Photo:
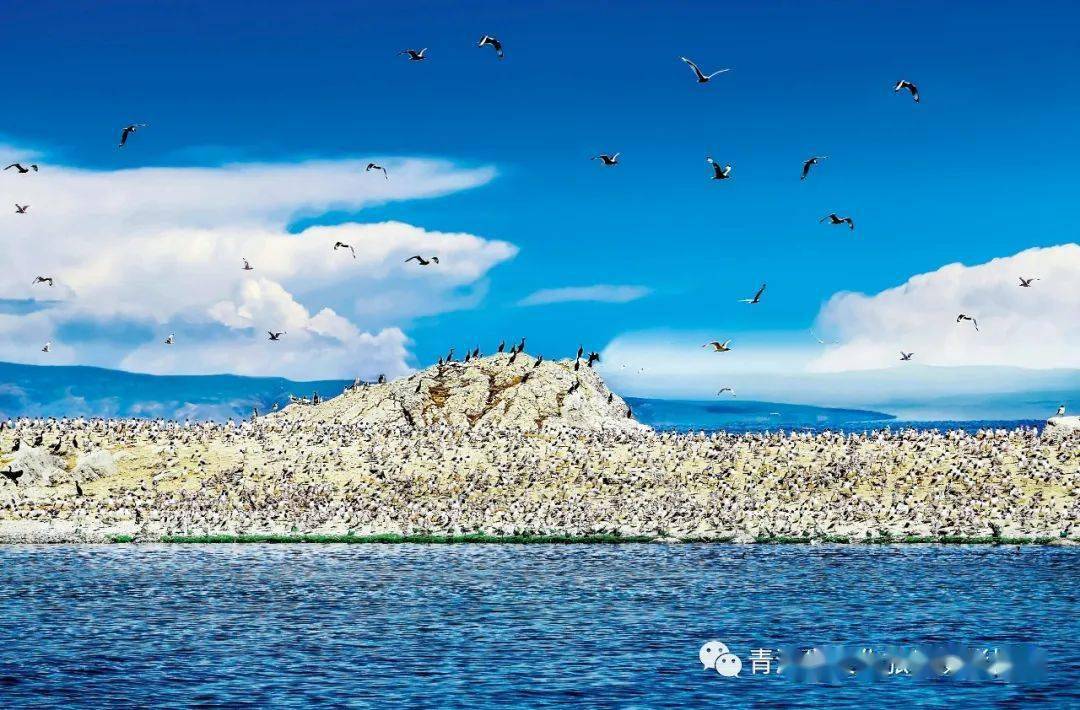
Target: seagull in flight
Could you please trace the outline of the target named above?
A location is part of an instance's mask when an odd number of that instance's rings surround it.
[[[26,214],[30,206],[29,204],[25,205],[20,205],[17,203],[15,203],[15,210],[17,214]]]
[[[276,341],[280,340],[281,336],[287,333],[283,332],[278,332],[268,331],[269,340]]]
[[[819,164],[820,161],[828,158],[828,156],[812,156],[804,162],[800,180],[805,180],[812,166]]]
[[[47,341],[41,349],[41,352],[48,353],[51,351],[51,341]]]
[[[498,59],[503,59],[504,55],[501,42],[495,37],[488,35],[484,35],[480,40],[477,46],[482,47],[486,45],[492,46],[496,53]]]
[[[21,163],[13,163],[4,168],[5,171],[13,167],[16,168],[17,172],[21,174],[25,174],[30,172],[31,170],[35,172],[39,171],[38,165],[32,163],[28,168],[23,166]]]
[[[739,302],[753,305],[758,304],[761,300],[762,295],[766,288],[766,284],[764,282],[753,297],[748,299],[740,299]]]
[[[50,287],[54,286],[54,278],[49,276],[42,276],[40,275],[35,277],[33,284],[35,285],[39,283],[46,283]]]
[[[436,264],[440,263],[439,262],[439,258],[437,256],[433,256],[429,259],[425,259],[419,255],[414,255],[405,260],[405,263],[416,260],[420,266],[427,266],[432,262]]]
[[[173,345],[175,341],[174,333],[170,333],[166,339],[164,340],[164,344],[169,345]]]
[[[147,127],[148,124],[142,123],[137,124],[132,124],[125,126],[122,130],[120,140],[118,147],[124,147],[130,134],[137,132],[138,128]]]
[[[723,387],[717,392],[717,396],[721,395],[725,392],[730,392],[733,397],[737,396],[736,395],[735,390],[731,387]]]
[[[714,172],[712,179],[717,180],[729,179],[733,167],[729,165],[722,166],[711,157],[707,157],[706,159],[708,163],[712,165]]]
[[[620,153],[616,153],[612,155],[606,154],[600,154],[589,159],[594,160],[598,159],[606,166],[613,166],[617,164]]]
[[[718,341],[712,341],[703,345],[702,348],[711,346],[715,352],[727,352],[731,350],[728,344],[732,341],[729,338],[722,343]]]
[[[836,344],[836,341],[832,341],[828,342],[824,340],[817,336],[814,330],[810,330],[811,334],[818,343],[822,345],[829,345]]]
[[[975,329],[977,331],[979,330],[976,319],[973,317],[962,313],[957,316],[956,323],[959,323],[964,320],[967,320],[972,322]]]
[[[427,47],[419,50],[407,49],[400,51],[397,55],[408,55],[409,61],[422,61],[426,58],[425,54]]]
[[[368,172],[372,170],[382,171],[384,174],[384,178],[388,180],[388,173],[384,167],[377,164],[373,162],[369,162],[364,172]]]
[[[1033,277],[1029,278],[1019,277],[1019,282],[1020,280],[1019,286],[1022,287],[1027,288],[1031,287],[1033,281],[1038,279],[1037,277]]]
[[[246,258],[242,258],[243,264],[242,270],[247,271],[253,271],[254,269]]]
[[[913,352],[905,353],[904,351],[900,351],[900,356],[901,361],[910,361],[915,353]]]
[[[848,224],[851,231],[855,228],[853,220],[851,217],[841,217],[834,213],[830,213],[830,214],[819,219],[819,223],[829,220],[830,225]]]
[[[702,72],[696,63],[685,57],[680,57],[681,60],[690,66],[697,78],[698,83],[704,84],[710,81],[715,76],[730,71],[730,68],[724,68],[707,75]]]
[[[920,101],[919,93],[917,87],[911,82],[904,80],[899,80],[894,87],[894,93],[898,92],[904,89],[908,89],[915,103],[919,103]]]
[[[352,254],[352,256],[355,260],[356,257],[354,248],[350,245],[340,241],[336,241],[333,248],[335,251],[341,248],[345,248],[349,249]]]

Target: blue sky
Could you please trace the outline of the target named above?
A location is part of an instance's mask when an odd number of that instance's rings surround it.
[[[213,166],[235,162],[331,160],[374,155],[447,161],[462,169],[492,167],[495,176],[468,190],[312,214],[292,226],[392,220],[439,232],[462,232],[513,244],[519,251],[461,289],[477,295],[468,305],[438,313],[398,316],[415,365],[430,361],[448,347],[529,336],[531,351],[567,355],[581,342],[598,349],[631,332],[707,333],[780,344],[800,341],[829,298],[840,291],[878,292],[955,261],[974,265],[1029,249],[1076,242],[1075,227],[1061,215],[1076,191],[1078,96],[1070,88],[1080,55],[1074,32],[1080,11],[1070,3],[790,2],[262,3],[194,2],[22,3],[7,10],[10,105],[0,120],[4,142],[43,150],[43,160],[104,172],[140,166]],[[537,290],[598,285],[638,286],[649,295],[624,303],[580,302],[518,306]],[[697,85],[679,55],[691,57],[705,69],[733,68],[707,85]],[[123,152],[114,147],[117,128],[132,120],[151,123]],[[817,219],[832,210],[855,217],[857,232],[819,225]],[[508,57],[502,62],[474,43],[485,32],[501,37]],[[706,154],[734,166],[734,180],[712,182]],[[798,180],[802,160],[815,153],[831,156],[804,183]],[[921,105],[891,91],[900,77],[919,84]],[[770,284],[763,303],[752,308],[735,303],[764,281]],[[405,47],[428,47],[428,61],[413,63],[395,54]],[[605,170],[590,155],[621,151],[620,166]],[[124,326],[130,338],[147,337],[142,328]]]

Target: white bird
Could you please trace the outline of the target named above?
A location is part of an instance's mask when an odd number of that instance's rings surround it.
[[[697,78],[698,83],[702,83],[703,84],[708,82],[715,76],[730,71],[730,68],[724,68],[707,75],[702,72],[696,63],[685,57],[680,57],[680,59],[691,67]]]
[[[368,172],[372,170],[382,171],[384,174],[384,179],[388,179],[388,173],[384,167],[377,164],[373,162],[369,162],[364,172]]]
[[[900,351],[901,361],[910,361],[915,353],[913,352],[905,353],[904,351]]]
[[[754,304],[758,304],[761,300],[762,295],[766,288],[766,284],[764,282],[759,289],[752,298],[740,299],[739,302],[753,305]]]
[[[604,166],[613,166],[617,164],[620,153],[616,153],[612,155],[606,154],[602,154],[592,157],[591,160],[595,160],[599,159]]]
[[[166,339],[164,340],[164,344],[169,345],[171,345],[175,343],[174,333],[170,333]]]
[[[51,350],[51,341],[47,341],[41,349],[41,351],[45,353],[49,353]]]
[[[406,49],[399,52],[398,55],[408,55],[409,61],[423,61],[425,58],[426,47],[420,50]]]
[[[814,338],[819,344],[824,345],[832,345],[837,343],[833,341],[828,342],[822,339],[812,330],[809,331]]]
[[[714,172],[712,179],[717,180],[729,179],[733,167],[729,165],[722,166],[711,157],[707,157],[706,161],[712,165]]]
[[[254,270],[254,266],[253,268],[245,257],[241,260],[243,261],[243,265],[242,270],[246,271],[250,271]]]
[[[350,245],[346,243],[340,241],[336,241],[333,248],[335,251],[341,248],[345,248],[349,249],[352,254],[352,256],[355,260],[356,257],[354,248]]]
[[[898,92],[903,89],[907,89],[916,103],[920,101],[919,93],[917,87],[912,83],[905,80],[899,80],[894,87],[894,93]]]
[[[976,318],[965,314],[959,314],[956,319],[956,323],[959,323],[964,320],[967,320],[972,322],[975,329],[977,331],[979,330]]]
[[[496,38],[485,34],[480,40],[477,46],[482,47],[486,45],[492,46],[495,51],[497,56],[500,60],[504,58],[504,55],[501,42]]]

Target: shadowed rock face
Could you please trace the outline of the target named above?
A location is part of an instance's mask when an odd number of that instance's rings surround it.
[[[464,363],[456,362],[427,368],[408,377],[383,384],[363,385],[318,405],[293,404],[273,416],[308,421],[424,426],[441,424],[465,428],[512,428],[532,430],[555,427],[569,427],[588,430],[644,430],[649,428],[627,416],[628,405],[610,392],[596,371],[582,361],[575,372],[573,360],[545,361],[535,368],[536,358],[521,352],[511,364],[511,354],[502,353]]]

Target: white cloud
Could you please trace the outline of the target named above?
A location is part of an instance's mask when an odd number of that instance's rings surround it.
[[[145,168],[111,171],[94,171],[46,165],[29,175],[0,174],[2,197],[31,205],[30,215],[0,214],[0,226],[6,234],[6,277],[0,281],[0,299],[34,299],[43,308],[27,314],[0,314],[0,359],[33,363],[89,364],[159,373],[231,372],[308,378],[403,373],[408,367],[407,339],[399,327],[413,318],[471,305],[484,290],[488,271],[517,254],[513,244],[462,233],[434,232],[396,222],[309,227],[296,234],[286,230],[290,221],[336,209],[355,210],[381,202],[437,196],[483,184],[495,175],[491,168],[461,169],[440,161],[378,159],[390,169],[390,180],[364,170],[367,160],[231,165],[218,168]],[[420,268],[403,260],[414,253],[440,256],[439,267]],[[30,284],[37,274],[54,276],[55,288]],[[265,330],[288,331],[280,343],[266,342]],[[356,255],[331,248],[337,240],[352,244]],[[177,344],[165,347],[161,341],[171,331],[177,332]],[[248,258],[256,271],[241,271],[241,258]],[[39,353],[45,340],[54,341],[51,354]]]
[[[544,305],[558,303],[587,301],[611,303],[624,303],[639,299],[649,294],[651,290],[643,286],[623,285],[600,285],[541,289],[523,298],[518,305],[525,306]]]

